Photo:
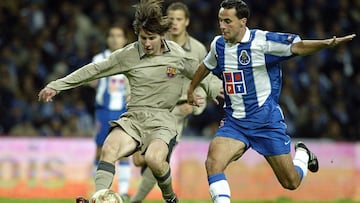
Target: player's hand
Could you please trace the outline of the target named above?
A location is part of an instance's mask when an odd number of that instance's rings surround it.
[[[39,92],[38,97],[38,101],[51,102],[53,97],[57,94],[56,90],[46,87],[44,88]]]
[[[192,91],[190,90],[189,89],[187,94],[188,96],[188,104],[195,106],[196,106],[200,107],[198,106],[205,104],[205,98],[198,94],[196,94]]]
[[[218,97],[213,99],[213,102],[217,105],[221,104],[220,103],[217,98],[219,97],[219,98],[224,99],[224,90],[222,86],[217,96]]]
[[[348,35],[343,37],[339,37],[339,38],[335,36],[330,40],[329,46],[332,47],[336,46],[342,43],[350,41],[357,35],[355,34],[350,34],[352,35]]]
[[[179,104],[179,109],[180,113],[184,116],[187,116],[193,113],[193,106],[187,103],[185,103],[180,105]]]

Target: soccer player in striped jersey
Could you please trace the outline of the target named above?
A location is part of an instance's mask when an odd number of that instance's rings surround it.
[[[295,144],[295,155],[293,159],[290,153],[291,138],[286,134],[286,126],[282,112],[278,102],[282,83],[280,62],[297,55],[304,56],[326,48],[332,47],[352,40],[356,34],[320,40],[302,40],[297,34],[279,33],[247,28],[250,11],[246,3],[241,0],[225,0],[221,4],[218,15],[221,36],[216,36],[212,42],[209,52],[195,74],[188,90],[188,102],[196,106],[198,101],[194,98],[193,91],[200,81],[211,72],[223,80],[225,100],[224,108],[225,116],[214,138],[210,144],[207,159],[205,164],[208,176],[209,190],[212,200],[217,203],[229,203],[231,198],[230,188],[227,180],[224,171],[231,162],[240,158],[250,147],[265,157],[281,185],[286,189],[293,190],[299,187],[308,170],[317,173],[319,166],[317,158],[302,141]]]
[[[126,76],[122,74],[101,78],[90,84],[96,87],[95,108],[96,133],[95,137],[96,147],[95,164],[95,171],[97,169],[100,157],[102,147],[110,129],[109,121],[118,119],[120,115],[126,111],[126,101],[130,91],[130,88]],[[106,40],[108,48],[94,56],[92,62],[98,62],[109,57],[112,52],[116,50],[124,47],[127,43],[126,31],[125,28],[118,24],[114,24],[109,29]],[[131,172],[131,168],[129,158],[126,158],[119,160],[117,168],[118,182],[118,192],[123,199],[123,200],[130,199],[128,194]]]

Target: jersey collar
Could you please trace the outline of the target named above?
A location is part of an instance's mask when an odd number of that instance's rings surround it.
[[[241,38],[241,43],[246,43],[250,41],[250,35],[251,37],[250,32],[250,31],[248,27],[246,27],[246,30],[244,35],[242,39]]]
[[[139,41],[137,42],[137,46],[139,54],[140,59],[142,59],[146,57],[146,54],[145,54]],[[162,40],[162,44],[163,52],[164,53],[170,52],[170,49],[166,40]]]

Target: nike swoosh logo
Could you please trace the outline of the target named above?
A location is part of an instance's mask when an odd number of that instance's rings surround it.
[[[291,141],[292,140],[289,140],[283,143],[286,145],[288,145]]]

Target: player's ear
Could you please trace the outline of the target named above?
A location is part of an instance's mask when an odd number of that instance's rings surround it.
[[[244,18],[240,19],[242,24],[245,25],[247,24],[247,18]]]
[[[190,19],[188,17],[185,21],[186,28],[190,23]]]
[[[165,33],[160,35],[162,41],[163,40],[164,40],[166,35]]]

